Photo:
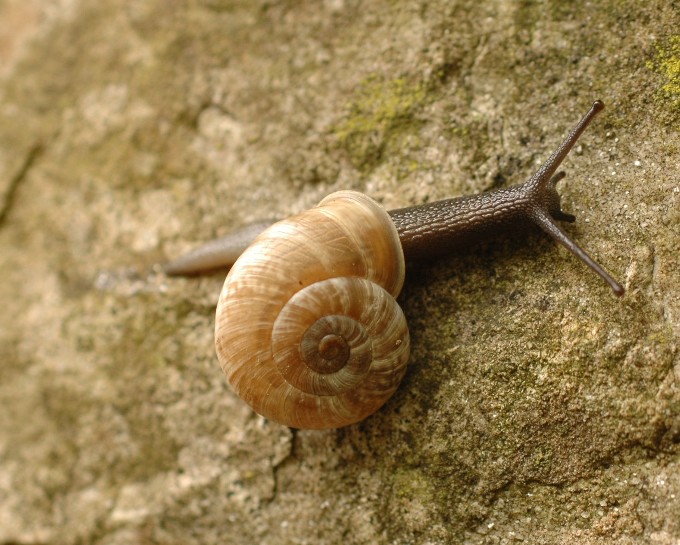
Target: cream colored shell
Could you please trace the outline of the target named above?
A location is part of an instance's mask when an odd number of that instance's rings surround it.
[[[216,348],[219,360],[231,386],[256,412],[277,422],[296,428],[334,428],[360,421],[378,409],[393,393],[402,379],[409,354],[409,337],[403,313],[394,298],[400,292],[404,278],[404,257],[395,227],[386,211],[367,196],[353,191],[341,191],[328,196],[315,208],[277,223],[261,234],[236,262],[227,277],[218,303],[216,317]]]

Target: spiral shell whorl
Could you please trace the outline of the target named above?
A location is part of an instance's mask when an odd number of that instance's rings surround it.
[[[404,259],[396,230],[388,215],[377,203],[359,193],[344,191],[330,195],[315,208],[276,224],[260,235],[235,264],[226,279],[217,308],[216,325],[216,349],[222,366],[233,389],[259,413],[280,423],[299,428],[328,428],[344,426],[361,420],[379,408],[392,394],[402,378],[409,352],[409,339],[404,317],[394,298],[400,292],[404,276]]]

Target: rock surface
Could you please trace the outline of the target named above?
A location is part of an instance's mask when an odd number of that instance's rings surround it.
[[[0,278],[0,543],[317,544],[680,543],[680,261],[680,136],[680,11],[677,1],[531,2],[201,0],[195,2],[59,0],[6,0],[0,3]],[[498,239],[434,264],[410,269],[400,301],[408,318],[413,342],[410,369],[397,393],[379,412],[358,425],[328,432],[294,431],[257,417],[229,391],[216,362],[212,341],[213,311],[223,278],[167,279],[156,264],[249,221],[302,211],[336,188],[358,188],[390,208],[476,192],[520,181],[534,171],[596,97],[608,105],[564,164],[563,203],[579,220],[567,230],[628,287],[621,300],[576,260],[541,234]]]

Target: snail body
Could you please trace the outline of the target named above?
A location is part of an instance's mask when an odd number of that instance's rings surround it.
[[[562,211],[555,185],[565,174],[556,170],[595,115],[605,106],[597,100],[546,162],[523,184],[475,195],[387,211],[363,194],[346,190],[327,196],[317,207],[277,223],[257,234],[265,225],[256,225],[207,245],[165,266],[166,274],[194,274],[216,266],[232,266],[222,290],[216,312],[216,351],[231,387],[260,414],[278,422],[297,428],[334,428],[358,422],[378,409],[395,391],[404,373],[409,351],[409,339],[405,319],[395,299],[403,285],[405,262],[434,257],[478,238],[529,224],[537,225],[582,260],[608,283],[616,295],[622,295],[625,289],[568,236],[554,220],[573,222],[576,218]]]

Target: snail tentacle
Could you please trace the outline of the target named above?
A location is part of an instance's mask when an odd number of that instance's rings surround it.
[[[563,231],[560,226],[555,223],[549,214],[540,209],[534,211],[533,219],[537,224],[556,241],[562,245],[579,258],[589,267],[608,283],[615,295],[621,296],[625,293],[625,289],[586,252]]]

